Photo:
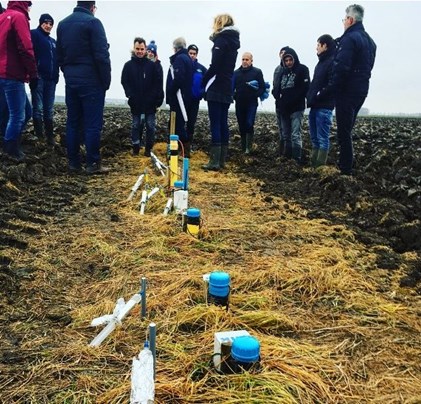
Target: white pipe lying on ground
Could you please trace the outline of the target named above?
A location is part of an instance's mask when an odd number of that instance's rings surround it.
[[[159,187],[156,187],[152,189],[147,196],[147,201],[151,199],[153,195],[154,196],[159,190]]]
[[[128,302],[123,305],[124,299],[122,298],[118,299],[116,306],[111,316],[105,316],[98,318],[94,319],[91,324],[102,324],[107,321],[108,325],[92,340],[89,346],[96,347],[100,345],[111,332],[115,329],[118,324],[121,324],[121,322],[131,310],[134,306],[140,302],[141,298],[140,294],[134,294]]]
[[[165,177],[164,169],[165,171],[167,167],[163,164],[153,152],[151,152],[151,158],[154,164],[158,170],[159,172],[160,170],[161,175]]]
[[[132,200],[135,194],[139,188],[142,183],[144,178],[144,174],[141,174],[138,178],[136,182],[133,187],[132,186],[131,192],[127,200],[128,201]]]
[[[145,207],[147,199],[147,192],[148,191],[144,190],[142,191],[142,195],[140,203],[140,214],[144,214]]]

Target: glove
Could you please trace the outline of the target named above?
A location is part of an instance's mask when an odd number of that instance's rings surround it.
[[[257,80],[252,80],[252,81],[245,83],[254,89],[258,90],[259,89],[259,85]]]
[[[39,80],[38,78],[34,78],[30,80],[29,85],[31,91],[35,91],[38,85]]]
[[[270,84],[269,82],[265,82],[265,92],[259,97],[262,102],[268,98],[270,93]]]

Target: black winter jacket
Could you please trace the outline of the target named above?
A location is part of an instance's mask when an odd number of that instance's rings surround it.
[[[336,51],[336,47],[332,47],[319,55],[319,61],[315,68],[312,82],[310,83],[310,87],[307,96],[307,107],[311,108],[334,109],[334,97],[332,85],[332,75],[333,61]]]
[[[276,104],[281,113],[289,115],[298,111],[304,111],[305,107],[305,98],[309,88],[310,79],[309,74],[309,69],[304,65],[299,62],[298,54],[291,48],[285,48],[285,52],[283,56],[283,60],[288,55],[292,56],[294,60],[294,64],[291,69],[284,67],[281,73],[279,86],[275,93],[277,102]]]
[[[234,98],[237,104],[247,105],[250,104],[258,104],[258,98],[264,93],[265,89],[265,83],[263,78],[263,74],[261,70],[253,66],[247,68],[243,68],[242,65],[240,68],[234,71]],[[256,89],[246,83],[255,80],[258,82],[259,89]]]
[[[131,60],[125,63],[122,71],[121,82],[130,107],[133,114],[151,113],[155,113],[157,108],[162,104],[163,98],[163,79],[162,66],[158,63],[153,62],[145,57],[143,58],[132,56]]]
[[[177,98],[177,91],[181,90],[182,97],[186,108],[189,106],[192,99],[192,91],[193,69],[192,61],[186,49],[180,49],[179,51],[170,57],[170,62],[171,66],[169,70],[168,70],[166,86],[166,103],[171,106],[169,107],[174,110],[178,103]],[[173,69],[174,79],[172,76],[171,69]]]
[[[374,65],[376,53],[376,44],[366,32],[362,22],[358,22],[348,28],[339,40],[338,49],[334,60],[333,71],[333,84],[336,97],[351,96],[367,96],[369,87],[369,80],[371,76],[371,72]]]
[[[67,17],[60,22],[57,28],[57,59],[60,67],[64,74],[66,85],[73,87],[88,86],[92,86],[99,87],[105,91],[109,88],[111,81],[111,67],[109,51],[109,47],[104,28],[100,20],[95,17],[90,11],[82,7],[75,7],[72,14]]]
[[[207,101],[212,101],[231,104],[233,93],[233,74],[240,45],[239,32],[235,27],[231,26],[223,29],[211,38],[214,43],[212,50],[211,64],[203,79],[205,89],[209,81],[214,77],[216,78],[208,88],[205,97]]]

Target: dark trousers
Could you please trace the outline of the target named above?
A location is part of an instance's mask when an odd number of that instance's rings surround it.
[[[235,110],[239,129],[241,136],[243,136],[248,133],[250,134],[254,133],[254,126],[256,115],[258,103],[257,102],[245,103],[240,103],[236,102],[235,106]]]
[[[200,100],[192,100],[187,110],[188,119],[187,126],[187,132],[188,140],[190,143],[193,141],[193,137],[199,109]]]
[[[101,133],[103,126],[103,117],[105,98],[105,91],[100,88],[91,86],[77,87],[66,86],[66,101],[67,111],[66,140],[67,152],[69,164],[75,167],[80,166],[80,144],[84,141],[86,148],[86,163],[89,166],[95,163],[100,163],[100,149]],[[83,135],[81,139],[81,132]]]
[[[354,157],[352,139],[352,132],[356,119],[357,115],[365,100],[365,96],[354,97],[337,97],[335,106],[336,110],[337,134],[337,139],[339,147],[339,168],[342,174],[346,174],[348,175],[352,174],[353,161]]]
[[[211,134],[212,140],[212,144],[228,145],[229,143],[228,111],[230,104],[223,103],[212,101],[208,101],[208,112],[210,124]]]

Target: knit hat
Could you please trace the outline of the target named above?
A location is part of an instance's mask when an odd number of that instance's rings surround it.
[[[54,25],[54,20],[50,14],[49,14],[46,13],[41,15],[39,21],[39,25],[42,25],[44,23],[48,23],[48,22]]]
[[[157,55],[157,46],[154,40],[153,39],[147,47],[147,51],[151,51],[156,57]]]
[[[199,50],[197,46],[193,44],[192,44],[190,45],[189,45],[187,49],[188,51],[193,50],[197,53],[198,53],[198,49]]]

